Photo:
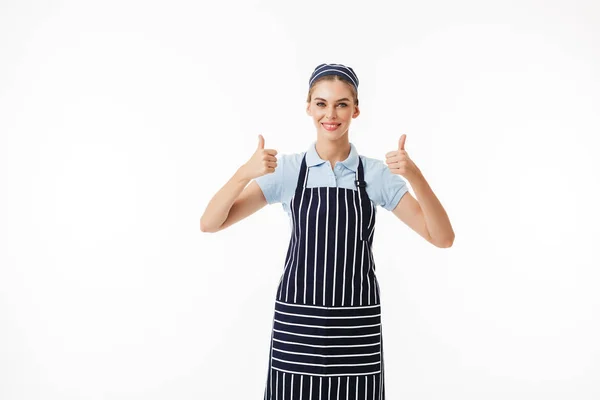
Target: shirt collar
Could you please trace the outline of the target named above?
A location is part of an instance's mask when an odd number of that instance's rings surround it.
[[[356,148],[351,142],[350,145],[351,149],[348,157],[343,161],[338,162],[342,164],[347,168],[355,172],[357,171],[359,160],[358,154]],[[306,163],[308,167],[319,165],[325,162],[325,160],[321,159],[316,150],[316,141],[310,145],[306,154]]]

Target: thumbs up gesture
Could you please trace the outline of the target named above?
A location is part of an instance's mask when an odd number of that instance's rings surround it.
[[[273,149],[264,149],[264,140],[263,136],[259,134],[259,141],[257,149],[250,159],[242,166],[243,171],[246,178],[251,179],[270,173],[274,172],[277,165],[277,159],[276,157],[277,151]]]
[[[404,148],[406,138],[406,134],[404,134],[399,138],[398,149],[390,152],[386,153],[386,163],[391,172],[405,177],[409,181],[414,179],[420,174],[420,170],[410,158]]]

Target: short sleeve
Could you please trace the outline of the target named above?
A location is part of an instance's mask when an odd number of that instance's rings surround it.
[[[408,191],[407,183],[403,177],[397,174],[392,173],[388,167],[384,162],[380,161],[377,164],[379,179],[380,177],[381,199],[381,207],[391,212],[396,207],[403,195],[407,193]]]
[[[265,174],[254,179],[261,189],[266,199],[268,204],[281,203],[284,180],[283,176],[284,176],[283,172],[285,164],[285,155],[277,156],[277,166],[274,172]]]

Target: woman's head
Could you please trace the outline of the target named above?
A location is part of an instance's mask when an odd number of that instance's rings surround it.
[[[307,99],[307,114],[312,117],[318,133],[322,133],[331,139],[336,139],[346,134],[352,119],[357,117],[360,113],[357,94],[358,78],[351,68],[338,64],[322,64],[316,67],[309,81],[309,91]],[[335,129],[329,130],[330,124],[336,125]]]

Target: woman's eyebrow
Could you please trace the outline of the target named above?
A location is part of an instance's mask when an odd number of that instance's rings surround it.
[[[337,100],[338,102],[341,101],[351,101],[347,98],[344,98]],[[316,99],[315,97],[315,100],[319,100],[326,101],[325,99],[317,97]]]

